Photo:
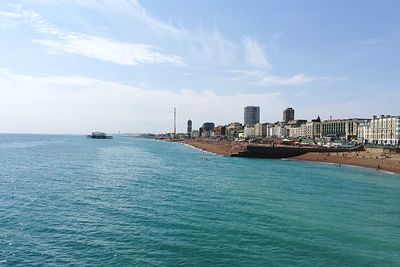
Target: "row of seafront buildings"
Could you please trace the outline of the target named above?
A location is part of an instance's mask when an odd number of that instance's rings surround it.
[[[260,123],[260,108],[257,106],[248,106],[244,108],[244,120],[243,124],[239,122],[233,122],[226,125],[217,126],[212,122],[205,122],[199,130],[192,130],[192,121],[188,120],[188,128],[186,133],[192,137],[220,137],[232,140],[267,138],[312,139],[310,140],[325,139],[347,141],[353,141],[365,144],[400,146],[400,116],[382,115],[373,117],[369,119],[354,118],[346,119],[331,119],[322,121],[319,116],[316,119],[310,120],[295,119],[295,110],[292,108],[288,108],[283,111],[283,121],[272,123]]]

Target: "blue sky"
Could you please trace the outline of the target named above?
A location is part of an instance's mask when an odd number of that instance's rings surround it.
[[[399,114],[400,84],[400,21],[398,1],[237,1],[188,1],[80,0],[19,0],[3,1],[0,7],[0,132],[86,133],[95,130],[130,132],[163,132],[171,130],[173,106],[178,108],[178,129],[184,132],[186,119],[191,118],[197,128],[206,120],[221,124],[243,120],[243,106],[258,104],[261,108],[261,120],[271,122],[280,120],[283,108],[295,107],[297,118],[311,119],[319,115],[324,118],[370,117],[374,114]]]

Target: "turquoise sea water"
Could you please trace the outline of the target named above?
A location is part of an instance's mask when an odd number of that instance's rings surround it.
[[[11,266],[284,266],[400,266],[400,177],[365,169],[289,161],[222,157],[202,152],[183,145],[149,140],[118,137],[111,140],[93,140],[80,136],[0,135],[0,265]],[[200,159],[207,156],[208,161]]]

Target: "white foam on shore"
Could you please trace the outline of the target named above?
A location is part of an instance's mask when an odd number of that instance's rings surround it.
[[[379,171],[387,174],[394,175],[400,175],[393,172],[381,170],[377,170]]]
[[[191,148],[202,152],[207,153],[218,156],[222,156],[216,153],[205,150],[195,147],[195,146],[184,143],[179,143],[182,144]]]

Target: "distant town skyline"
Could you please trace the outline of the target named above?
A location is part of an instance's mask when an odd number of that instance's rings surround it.
[[[273,122],[260,122],[259,117],[260,107],[256,106],[246,106],[244,109],[244,123],[232,122],[228,124],[216,126],[214,122],[206,122],[197,130],[192,128],[192,121],[188,120],[187,133],[165,133],[156,135],[156,139],[173,139],[177,140],[201,138],[204,142],[215,141],[237,141],[241,142],[245,141],[252,142],[284,142],[297,143],[301,142],[306,145],[330,142],[334,141],[346,145],[363,144],[377,146],[400,146],[400,115],[374,115],[370,118],[346,118],[321,120],[320,116],[314,119],[301,119],[295,118],[295,110],[292,108],[286,108],[283,112],[283,116],[281,121]]]
[[[336,118],[369,117],[382,114],[399,115],[400,83],[400,19],[398,12],[400,5],[398,1],[289,1],[181,1],[177,0],[155,1],[117,0],[113,1],[97,0],[84,1],[72,0],[4,0],[0,8],[0,58],[0,132],[33,133],[89,133],[93,131],[118,132],[149,132],[162,133],[173,129],[173,108],[177,107],[177,132],[186,132],[188,119],[193,120],[193,130],[199,127],[205,122],[211,121],[218,125],[243,120],[243,106],[260,106],[260,122],[273,122],[282,120],[282,110],[292,106],[296,111],[296,118],[311,119],[319,116],[323,119]]]

